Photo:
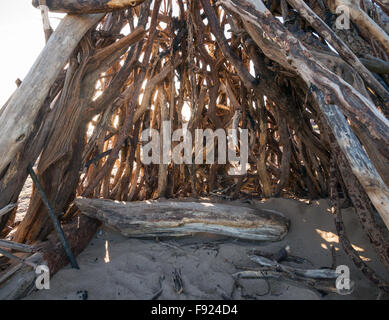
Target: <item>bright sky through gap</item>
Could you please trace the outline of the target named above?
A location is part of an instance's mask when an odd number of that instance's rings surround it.
[[[15,0],[9,1],[1,0],[0,5],[0,33],[2,37],[2,46],[0,56],[0,109],[16,89],[15,80],[19,78],[23,81],[24,78],[35,61],[45,44],[44,35],[40,11],[32,6],[31,0]],[[53,29],[57,26],[60,20],[55,17],[61,17],[64,15],[50,13],[50,19]]]

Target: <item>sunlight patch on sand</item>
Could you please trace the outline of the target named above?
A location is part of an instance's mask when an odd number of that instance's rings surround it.
[[[109,263],[110,262],[109,249],[108,240],[106,240],[105,243],[105,249],[106,255],[105,253],[104,261],[105,263]]]

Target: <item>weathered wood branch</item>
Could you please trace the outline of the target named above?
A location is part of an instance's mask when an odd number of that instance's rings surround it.
[[[331,280],[313,279],[297,276],[292,276],[288,273],[279,271],[269,270],[249,271],[242,271],[234,274],[233,277],[237,279],[274,279],[285,282],[289,283],[298,287],[304,287],[314,291],[316,293],[322,292],[331,293],[337,293],[337,290],[335,286],[335,281]]]
[[[293,273],[299,276],[316,279],[337,279],[338,275],[335,270],[329,269],[304,269],[292,267],[285,265],[279,263],[273,260],[259,256],[253,255],[249,258],[263,267],[270,267],[288,273]]]
[[[325,103],[324,94],[313,89],[315,95],[318,101],[320,107],[334,135],[339,146],[348,160],[353,173],[357,178],[365,190],[371,201],[377,210],[388,229],[389,229],[389,189],[384,182],[374,166],[357,138],[348,124],[347,120],[337,106]]]
[[[134,7],[143,3],[146,0],[91,0],[87,1],[77,0],[46,0],[46,4],[50,11],[67,13],[76,14],[87,14],[109,12],[117,10],[122,10],[128,8]],[[39,5],[39,0],[33,0],[32,3],[34,7],[38,8],[40,4]]]
[[[17,205],[17,204],[12,203],[1,209],[0,210],[0,218],[14,209]]]
[[[108,200],[79,198],[74,201],[78,207],[84,214],[102,221],[120,232],[125,236],[136,237],[180,236],[198,232],[206,232],[243,239],[273,241],[281,240],[287,233],[289,225],[288,219],[272,211],[263,210],[217,203],[182,202],[174,201],[152,201],[121,203]]]
[[[81,16],[69,15],[64,19],[50,38],[48,42],[19,88],[14,94],[4,110],[0,116],[0,136],[2,137],[0,141],[0,177],[4,175],[4,171],[12,160],[16,157],[29,135],[32,131],[34,122],[51,87],[77,45],[86,32],[104,16],[102,14]]]
[[[370,72],[358,58],[338,36],[327,25],[323,20],[301,0],[287,0],[292,7],[294,7],[305,20],[309,22],[312,27],[331,45],[335,48],[342,58],[347,62],[352,65],[371,88],[376,91],[386,104],[389,106],[389,93]]]
[[[366,68],[373,72],[380,74],[389,74],[389,64],[388,62],[374,57],[369,57],[371,58],[359,58],[359,60],[363,63]]]
[[[355,136],[339,108],[348,116],[355,119],[367,115],[362,110],[368,110],[371,116],[369,124],[365,124],[374,131],[372,127],[382,125],[382,131],[378,135],[383,134],[382,142],[388,145],[389,122],[370,101],[338,77],[312,58],[312,56],[302,43],[286,30],[271,14],[264,6],[261,0],[245,0],[243,5],[233,0],[221,0],[220,2],[229,10],[237,14],[243,21],[254,41],[260,46],[264,44],[257,40],[260,36],[260,30],[266,35],[267,39],[273,43],[284,56],[287,61],[302,78],[313,93],[330,127],[336,136],[337,142],[349,161],[353,172],[361,183],[389,230],[389,190]],[[357,148],[351,150],[350,143]],[[342,126],[335,126],[336,123],[342,123]],[[273,55],[268,58],[274,59]]]
[[[387,54],[389,54],[389,36],[365,11],[361,9],[359,0],[335,0],[330,2],[330,10],[335,14],[338,7],[342,6],[348,8],[351,20],[357,25],[361,28],[363,28],[367,31],[369,35],[376,39],[383,47]]]
[[[22,298],[31,292],[35,287],[36,274],[35,273],[35,266],[39,265],[44,264],[41,253],[36,253],[30,257],[25,260],[28,264],[22,263],[16,265],[2,275],[0,277],[0,300],[13,300]]]
[[[23,252],[30,253],[34,252],[34,249],[30,246],[28,245],[15,242],[6,240],[0,240],[0,247],[7,248],[17,251]]]

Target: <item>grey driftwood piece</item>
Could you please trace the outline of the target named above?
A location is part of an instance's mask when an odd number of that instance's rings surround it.
[[[0,300],[13,300],[22,298],[29,294],[35,287],[36,274],[34,269],[32,266],[21,263],[19,263],[2,275],[0,275]],[[31,264],[40,265],[44,263],[41,253],[35,253],[35,254],[27,258],[26,261]]]
[[[249,257],[252,261],[258,263],[260,266],[273,268],[277,270],[281,270],[287,273],[292,273],[298,276],[315,279],[335,279],[339,276],[335,270],[326,268],[322,269],[306,269],[296,268],[284,265],[272,260],[265,257],[253,255]]]
[[[0,240],[0,248],[6,248],[21,252],[31,253],[35,252],[34,251],[33,247],[30,246],[25,244],[17,243],[12,241],[4,240]]]
[[[78,207],[85,215],[99,220],[128,237],[153,237],[189,235],[193,233],[203,232],[249,240],[272,241],[279,241],[288,233],[289,220],[281,214],[262,209],[216,203],[176,201],[160,201],[122,202],[100,199],[79,198],[74,201]]]
[[[8,213],[14,209],[17,205],[18,204],[12,203],[8,205],[1,209],[0,210],[0,218],[4,215]]]
[[[64,18],[51,37],[20,86],[0,113],[0,173],[4,170],[25,144],[29,135],[33,129],[34,123],[51,87],[72,53],[86,32],[104,16],[103,14],[96,14],[94,15],[68,15]]]
[[[320,296],[321,296],[323,292],[328,293],[336,293],[338,292],[335,285],[335,280],[331,279],[317,279],[307,278],[302,276],[298,276],[294,274],[281,271],[269,270],[260,270],[258,271],[251,270],[247,271],[242,271],[231,275],[236,279],[273,279],[287,283],[299,287],[307,288],[311,290]]]

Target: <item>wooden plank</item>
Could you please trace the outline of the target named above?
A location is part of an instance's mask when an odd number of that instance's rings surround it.
[[[73,15],[69,15],[65,17],[50,38],[48,42],[25,78],[21,85],[16,91],[5,108],[1,113],[0,118],[0,175],[9,164],[23,146],[25,142],[32,130],[34,122],[51,87],[79,42],[86,32],[103,17],[103,14],[85,15],[81,16]]]
[[[149,237],[180,236],[189,235],[193,233],[203,232],[249,240],[270,241],[279,241],[287,234],[289,226],[289,220],[280,214],[273,211],[248,207],[217,203],[171,201],[114,202],[110,200],[79,198],[74,201],[79,209],[87,216],[95,218],[112,227],[128,237]]]

